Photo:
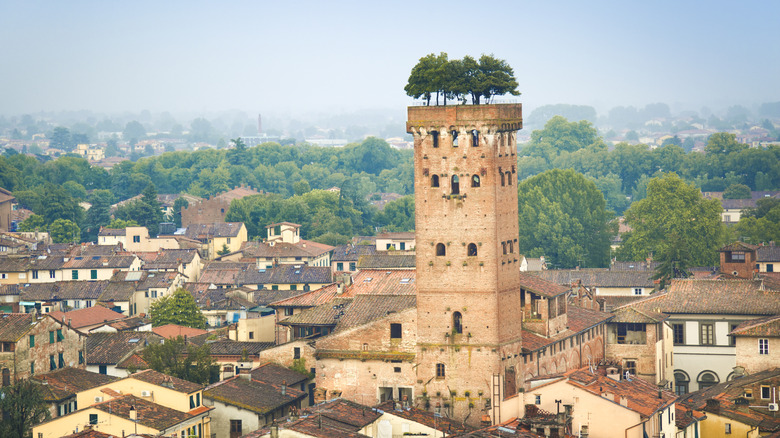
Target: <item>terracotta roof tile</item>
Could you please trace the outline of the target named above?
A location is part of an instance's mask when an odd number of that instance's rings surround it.
[[[568,292],[570,288],[531,274],[521,273],[520,276],[520,286],[537,294],[549,298],[554,297]]]
[[[93,333],[87,338],[86,357],[86,363],[89,365],[115,365],[131,353],[141,348],[146,344],[152,342],[162,342],[162,338],[151,332],[119,332],[115,333]]]
[[[759,246],[757,250],[757,262],[780,262],[780,247],[773,244],[766,246]]]
[[[21,299],[25,301],[42,301],[79,300],[97,300],[104,291],[109,282],[105,280],[97,281],[60,281],[53,283],[33,283],[21,289]]]
[[[244,258],[278,258],[301,257],[317,257],[328,252],[332,251],[335,247],[301,239],[298,243],[274,242],[273,245],[267,242],[248,241],[243,244],[240,251]]]
[[[780,314],[772,316],[745,321],[735,328],[729,335],[736,336],[763,337],[780,337]]]
[[[285,383],[289,386],[294,386],[299,383],[304,381],[309,380],[309,376],[292,370],[276,363],[268,362],[257,367],[250,371],[250,373],[252,380],[258,381],[270,384],[279,385]]]
[[[241,356],[245,349],[248,355],[257,355],[258,353],[275,345],[273,342],[241,342],[229,340],[221,340],[212,342],[208,341],[204,345],[208,345],[212,356]]]
[[[580,281],[585,287],[645,287],[652,288],[656,286],[653,280],[654,272],[650,271],[618,271],[582,269],[580,270],[549,270],[529,272],[526,275],[534,275],[551,282],[562,285],[570,285],[574,282]]]
[[[614,315],[607,313],[583,308],[575,306],[569,306],[567,309],[568,330],[547,338],[527,330],[522,330],[522,350],[535,351],[575,335],[611,319]]]
[[[374,254],[360,256],[357,265],[358,269],[416,269],[416,256],[413,254]]]
[[[229,237],[237,237],[243,224],[239,222],[230,222],[226,223],[191,224],[185,229],[184,236],[191,239],[200,240],[206,240],[214,238]]]
[[[276,301],[270,303],[269,306],[274,307],[312,307],[329,302],[339,295],[337,295],[338,285],[334,283],[318,289],[296,295],[292,297]],[[351,297],[353,294],[344,295],[348,293],[345,290],[340,297]]]
[[[318,306],[304,310],[300,313],[293,315],[279,322],[279,324],[284,325],[315,326],[335,326],[342,315],[345,314],[352,302],[352,298],[343,298],[339,297]]]
[[[398,404],[392,400],[378,405],[375,408],[395,416],[412,421],[449,434],[468,432],[475,429],[466,425],[462,422],[442,416],[435,416],[433,412],[413,407],[393,406]]]
[[[47,383],[41,387],[44,393],[45,400],[49,402],[55,402],[63,400],[76,395],[76,393],[109,383],[119,379],[116,377],[92,372],[81,369],[69,367],[67,367],[44,374],[35,375],[32,379],[39,382]]]
[[[0,314],[0,342],[16,342],[34,326],[37,322],[32,314],[11,313],[9,314]]]
[[[760,281],[746,280],[720,280],[676,279],[671,284],[666,292],[656,293],[645,299],[626,305],[644,311],[660,312],[670,314],[728,314],[751,315],[771,315],[780,313],[780,292],[761,290],[762,285]]]
[[[137,420],[139,424],[161,431],[193,418],[197,416],[160,405],[132,395],[126,395],[90,406],[92,408],[129,420],[131,406],[136,410]]]
[[[367,269],[359,271],[354,277],[353,284],[346,288],[351,295],[416,295],[416,270],[397,270]]]
[[[126,315],[116,312],[102,306],[94,306],[65,312],[51,312],[51,316],[63,323],[77,329],[102,323],[126,318]]]
[[[374,245],[351,245],[343,245],[335,248],[331,258],[331,262],[348,262],[352,261],[357,262],[361,256],[368,255],[373,255],[377,253],[376,246]]]
[[[399,313],[405,310],[416,308],[416,296],[412,295],[366,295],[364,294],[355,296],[351,304],[345,309],[345,314],[337,319],[338,322],[335,330],[344,330],[366,324],[375,320],[383,318],[393,313]]]
[[[155,327],[151,330],[156,334],[167,339],[175,338],[180,336],[185,337],[183,336],[189,337],[196,336],[208,333],[206,330],[199,329],[173,324],[167,324],[162,326]]]
[[[152,370],[144,370],[131,375],[127,377],[132,379],[141,381],[168,388],[181,393],[188,394],[198,391],[204,388],[204,386],[168,375]]]

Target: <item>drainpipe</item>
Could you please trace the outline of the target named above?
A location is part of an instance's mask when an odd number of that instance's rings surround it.
[[[625,430],[625,438],[628,438],[628,434],[629,430],[630,430],[636,427],[644,424],[645,422],[646,421],[641,421],[643,422],[637,423],[637,424],[626,429]]]

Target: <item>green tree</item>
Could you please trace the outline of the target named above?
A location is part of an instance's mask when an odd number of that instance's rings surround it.
[[[219,256],[223,256],[228,254],[231,252],[229,246],[228,248],[227,244],[223,244],[223,246],[221,250],[217,251],[217,253]]]
[[[480,104],[480,98],[483,97],[489,102],[493,96],[497,96],[506,94],[517,95],[521,94],[517,91],[518,83],[514,76],[514,71],[505,60],[495,58],[492,54],[487,56],[483,54],[479,60],[479,76],[474,87],[471,91],[473,104]]]
[[[199,309],[192,295],[186,290],[179,288],[173,294],[162,297],[153,302],[149,309],[153,327],[169,324],[176,324],[194,328],[204,329],[206,325],[206,319]]]
[[[214,365],[214,360],[211,355],[209,345],[205,344],[199,347],[185,342],[184,338],[180,336],[174,339],[169,339],[162,343],[152,343],[145,347],[141,355],[151,369],[175,377],[200,384],[208,384],[215,380],[212,376]]]
[[[117,229],[123,229],[129,227],[137,227],[140,225],[134,220],[112,219],[106,228]]]
[[[65,219],[56,219],[49,227],[50,235],[54,243],[61,243],[76,242],[80,241],[81,234],[81,230],[75,222]]]
[[[725,155],[741,151],[748,148],[747,145],[737,142],[735,134],[720,132],[711,135],[708,139],[707,145],[705,147],[705,152],[709,154],[718,154]]]
[[[143,190],[141,199],[135,200],[120,207],[116,210],[115,214],[118,219],[131,220],[148,229],[150,236],[157,236],[159,229],[159,225],[163,220],[163,214],[161,208],[160,203],[157,199],[157,193],[153,184],[150,184]]]
[[[723,194],[723,199],[751,199],[751,192],[750,187],[744,184],[732,184],[726,188]]]
[[[719,200],[705,200],[700,190],[684,181],[674,173],[668,173],[660,177],[652,178],[647,185],[647,197],[631,205],[625,214],[625,222],[631,229],[624,237],[624,241],[617,255],[620,260],[642,260],[652,253],[655,259],[662,263],[662,267],[657,273],[658,278],[667,279],[675,275],[673,268],[682,273],[695,266],[711,266],[718,263],[718,249],[724,244],[725,232],[720,215],[722,209]]]
[[[89,210],[87,210],[86,215],[82,229],[82,240],[88,242],[97,240],[97,236],[101,227],[108,225],[111,221],[110,210],[113,200],[113,194],[108,190],[94,190],[89,198],[89,202],[92,204]]]
[[[598,149],[603,147],[603,143],[598,135],[598,131],[594,128],[590,122],[584,120],[579,122],[570,122],[563,117],[559,116],[555,116],[547,122],[542,130],[536,130],[532,132],[528,151],[548,145],[555,151],[559,152],[564,151],[572,152],[589,147]]]
[[[757,208],[749,210],[743,215],[735,226],[735,233],[740,239],[752,244],[764,243],[774,241],[780,241],[780,199],[772,198],[765,198],[757,201]]]
[[[436,93],[436,106],[439,102],[439,94],[445,81],[443,77],[445,73],[447,61],[447,54],[442,52],[439,56],[432,53],[422,57],[412,69],[408,82],[404,89],[408,95],[416,99],[421,97],[426,100],[426,105],[430,105],[430,100],[433,94]]]
[[[566,170],[553,169],[526,180],[518,185],[520,239],[518,243],[519,253],[534,257],[544,256],[559,268],[570,268],[575,266],[594,267],[604,267],[608,265],[610,252],[610,242],[615,233],[614,214],[606,210],[606,204],[603,196],[594,183],[572,169]]]
[[[50,148],[61,149],[67,151],[73,150],[73,145],[70,132],[67,128],[63,127],[55,127],[50,137]]]
[[[43,216],[33,214],[20,223],[17,230],[21,232],[46,231],[46,225]]]
[[[31,379],[23,380],[19,379],[11,385],[0,388],[0,410],[3,415],[3,420],[0,424],[0,436],[11,438],[28,438],[32,436],[32,426],[51,417],[39,383]]]
[[[183,209],[189,206],[189,203],[186,198],[182,197],[178,197],[174,202],[173,207],[173,221],[178,229],[182,226],[182,218],[181,213]]]

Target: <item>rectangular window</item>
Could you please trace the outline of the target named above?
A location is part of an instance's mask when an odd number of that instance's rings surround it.
[[[734,336],[729,336],[729,345],[731,346],[735,346],[736,344],[736,337]],[[738,326],[740,324],[730,324],[730,332],[735,330]]]
[[[57,329],[56,332],[57,342],[63,341],[64,337],[62,333],[62,329]]]
[[[771,387],[766,385],[762,385],[760,389],[761,391],[761,399],[770,399],[771,395]]]
[[[685,345],[684,327],[684,323],[672,323],[673,337],[673,341],[674,345]]]
[[[72,270],[72,280],[78,280],[79,275],[78,274],[78,270]]]
[[[640,288],[634,288],[634,295],[642,295],[642,289]]]
[[[400,250],[405,250],[405,242],[400,242],[399,246]]]
[[[753,398],[753,392],[751,388],[746,388],[745,387],[743,396],[746,398]]]
[[[774,272],[773,265],[774,264],[768,263],[766,266],[766,272]]]
[[[629,373],[632,375],[636,375],[636,360],[634,359],[625,359],[624,371]]]
[[[391,334],[390,335],[391,339],[401,339],[402,337],[402,325],[397,323],[394,323],[390,324],[390,330]]]
[[[242,420],[235,420],[231,419],[230,422],[230,435],[231,437],[235,436],[239,436],[242,435]]]
[[[744,262],[745,260],[745,253],[743,252],[731,252],[730,254],[729,252],[730,258],[729,262],[735,263],[740,262]]]
[[[254,332],[250,332],[248,333],[248,337],[251,341],[251,339],[254,339]]]
[[[445,366],[443,363],[437,363],[436,366],[436,378],[442,379],[441,378],[446,378],[446,373]]]
[[[758,340],[759,344],[759,355],[768,355],[769,353],[769,344],[768,339],[760,339]]]
[[[39,277],[39,275],[38,270],[33,270],[32,273],[32,279],[38,279]]]
[[[64,357],[64,353],[59,353],[58,356],[58,368],[63,368],[65,365]]]
[[[350,261],[349,266],[350,271],[355,271],[356,269],[356,262],[351,262]]]
[[[30,364],[30,374],[33,375],[35,374],[35,361],[31,361]]]
[[[231,244],[231,239],[229,236],[227,239],[226,237],[227,243],[227,244]]]
[[[535,397],[535,403],[536,405],[540,405],[541,403],[541,395],[539,394],[537,394],[533,397]]]
[[[297,285],[293,284],[290,285],[290,290],[297,290]]]
[[[294,313],[294,309],[289,307],[285,307],[287,308],[284,308],[284,316],[292,316]]]
[[[701,323],[700,326],[700,340],[701,345],[715,345],[714,332],[714,324],[710,323]]]
[[[200,406],[201,405],[200,400],[200,393],[196,393],[196,407]]]
[[[55,357],[54,355],[50,355],[50,371],[56,370],[57,368],[56,364]]]
[[[97,278],[97,271],[98,270],[94,269],[90,271],[90,277],[92,280],[96,280]]]
[[[278,290],[279,286],[278,288],[278,285],[272,285],[271,288],[273,290]]]
[[[92,425],[97,425],[98,421],[98,415],[96,414],[89,414],[89,424]]]
[[[294,359],[300,359],[300,347],[294,347]]]
[[[433,131],[431,132],[432,138],[432,142],[433,148],[438,148],[439,146],[439,134],[437,131]]]
[[[49,270],[49,273],[50,279],[55,279],[56,275],[56,271],[54,270]]]
[[[725,434],[731,434],[732,432],[731,425],[730,423],[726,423],[725,426]]]
[[[80,350],[78,353],[78,362],[79,364],[83,364],[84,362],[84,352]]]
[[[343,264],[344,263],[341,262],[337,263],[337,269],[335,270],[339,271],[341,271],[345,270],[343,268]]]
[[[49,334],[49,343],[55,343],[55,333],[54,331],[50,331]]]
[[[194,409],[196,407],[195,404],[194,395],[190,395],[189,399],[190,403],[190,409]]]
[[[31,348],[35,347],[35,335],[29,335],[29,347]]]
[[[99,365],[99,374],[107,375],[107,366],[105,365]]]
[[[140,243],[140,235],[134,235],[133,238],[133,242],[136,243]]]

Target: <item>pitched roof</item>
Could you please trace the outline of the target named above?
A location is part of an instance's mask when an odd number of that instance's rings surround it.
[[[719,249],[719,252],[732,251],[753,251],[759,248],[759,245],[754,245],[739,241],[736,241]]]
[[[169,339],[180,337],[188,337],[197,336],[208,333],[208,331],[174,324],[166,324],[166,325],[155,327],[151,331],[164,338]]]
[[[332,275],[330,267],[322,267],[299,264],[292,265],[286,264],[281,264],[269,269],[249,269],[236,275],[236,284],[299,284],[303,283],[322,284],[327,284],[332,282]],[[204,281],[202,277],[200,281]]]
[[[76,256],[71,258],[63,264],[63,269],[94,269],[98,268],[102,269],[123,268],[129,268],[133,264],[137,257],[133,255],[111,255],[107,256],[95,255],[91,255],[87,256]]]
[[[335,326],[339,318],[345,314],[352,301],[352,298],[334,298],[333,300],[315,307],[307,309],[299,313],[280,321],[278,324],[285,325],[314,326]]]
[[[442,416],[438,416],[432,412],[414,407],[403,407],[391,400],[375,406],[376,409],[401,418],[450,434],[467,432],[475,429],[466,425],[462,422]]]
[[[374,254],[360,256],[357,265],[358,269],[416,269],[416,256],[413,254]]]
[[[172,269],[176,269],[179,265],[192,263],[198,253],[196,249],[164,249],[160,251],[152,253],[145,261],[144,269],[151,270]]]
[[[715,280],[693,279],[674,279],[666,292],[656,293],[645,299],[626,305],[644,311],[658,312],[670,314],[727,314],[750,315],[770,315],[780,313],[780,292],[761,290],[761,281],[745,280]]]
[[[315,290],[303,293],[287,298],[271,302],[268,306],[275,307],[314,307],[321,304],[328,303],[338,295],[338,285],[334,283]],[[340,296],[350,297],[353,295],[344,295],[346,291]]]
[[[654,324],[668,319],[668,316],[661,313],[654,312],[646,309],[642,310],[631,307],[622,307],[624,308],[617,309],[613,312],[614,317],[610,322],[617,323],[635,323]]]
[[[32,379],[45,384],[41,386],[45,401],[54,402],[63,400],[76,395],[76,393],[109,383],[119,379],[116,377],[92,372],[81,369],[69,367],[65,367],[45,374],[38,374],[32,377]]]
[[[126,236],[126,228],[113,228],[101,227],[98,236]]]
[[[272,347],[276,344],[272,342],[241,342],[229,340],[220,340],[212,342],[207,341],[205,345],[208,345],[212,356],[241,356],[245,349],[248,355],[256,355],[262,351]]]
[[[357,431],[371,424],[381,417],[381,414],[369,407],[341,398],[337,398],[308,407],[302,410],[302,414],[307,414],[311,417],[320,417],[332,420],[331,424],[339,426],[345,430],[350,430]]]
[[[167,375],[150,369],[148,370],[140,371],[129,376],[126,378],[137,380],[164,387],[181,393],[188,394],[204,389],[204,386],[199,384]]]
[[[345,314],[338,319],[336,330],[343,330],[359,326],[385,317],[393,313],[397,313],[416,307],[416,296],[412,295],[356,295],[352,301],[351,305],[346,309]]]
[[[529,330],[522,330],[522,350],[535,351],[589,329],[612,318],[612,314],[584,308],[576,306],[567,306],[567,314],[568,330],[563,331],[549,337],[544,337]]]
[[[118,436],[105,433],[96,430],[90,429],[86,429],[78,432],[64,436],[60,438],[119,438]]]
[[[126,315],[116,312],[102,306],[93,306],[90,307],[64,312],[59,311],[51,312],[51,316],[62,323],[69,325],[76,329],[101,323],[126,318]]]
[[[290,369],[284,366],[271,362],[267,362],[255,368],[250,371],[251,379],[253,380],[276,385],[280,385],[285,383],[289,386],[293,386],[304,381],[309,380],[309,376]]]
[[[762,337],[780,337],[780,314],[772,316],[745,321],[731,331],[730,335],[735,336]]]
[[[759,262],[780,262],[780,246],[777,246],[773,243],[767,246],[759,246],[757,250],[757,256],[756,260]]]
[[[569,291],[569,288],[530,274],[522,273],[520,275],[520,286],[524,289],[528,290],[542,296],[549,298],[563,294]]]
[[[272,244],[265,242],[249,241],[244,243],[240,251],[244,258],[264,258],[317,257],[334,249],[332,246],[305,240],[301,240],[296,243],[280,242],[275,242]]]
[[[358,261],[361,256],[368,255],[373,255],[377,253],[376,246],[374,245],[353,245],[349,244],[336,247],[331,257],[331,262],[343,262]]]
[[[72,300],[97,300],[105,289],[109,282],[106,280],[99,280],[97,281],[60,281],[52,283],[32,283],[21,289],[21,299],[24,301],[49,301]]]
[[[416,295],[416,270],[397,270],[367,269],[359,271],[354,277],[353,284],[346,288],[351,295],[371,294],[374,295]]]
[[[116,364],[131,353],[141,348],[146,344],[152,342],[162,342],[162,338],[151,332],[134,332],[98,333],[93,333],[87,338],[86,357],[86,363],[89,365],[101,365]]]
[[[775,432],[780,431],[780,418],[767,410],[764,405],[770,400],[762,401],[756,400],[743,407],[739,405],[739,401],[747,401],[744,397],[744,388],[759,385],[778,386],[780,382],[780,368],[775,368],[736,378],[692,393],[681,396],[677,403],[691,409],[712,413],[729,418],[754,427],[759,426],[759,433]]]
[[[115,416],[130,420],[130,408],[136,409],[137,423],[161,431],[193,418],[197,417],[200,413],[194,414],[184,412],[151,402],[133,395],[125,395],[92,405],[88,409],[92,408],[97,409]]]
[[[13,313],[0,314],[0,342],[16,342],[34,326],[37,322],[33,314]]]
[[[203,396],[230,405],[249,410],[259,414],[265,414],[293,403],[306,397],[307,393],[288,386],[282,392],[282,385],[271,384],[244,378],[240,375],[214,384],[204,390]]]
[[[527,272],[527,275],[534,275],[551,282],[562,285],[570,285],[575,282],[580,281],[585,287],[649,287],[651,288],[655,286],[654,282],[652,278],[654,274],[652,271],[611,271],[599,269],[583,269],[579,270],[548,270]]]
[[[232,190],[221,193],[215,196],[215,198],[223,199],[229,203],[235,199],[240,199],[247,196],[257,195],[262,193],[255,190],[250,187],[240,186],[232,189]]]
[[[567,383],[574,386],[620,405],[624,399],[625,407],[638,413],[644,418],[650,417],[653,413],[674,403],[677,398],[676,394],[665,390],[659,391],[657,386],[639,378],[614,380],[606,375],[600,367],[592,374],[587,367],[565,373]],[[607,393],[608,397],[603,396]]]

